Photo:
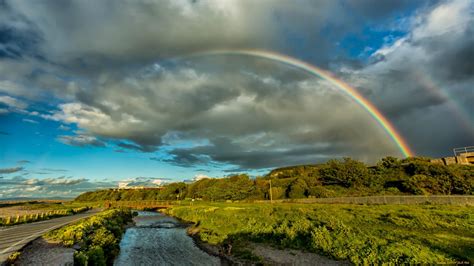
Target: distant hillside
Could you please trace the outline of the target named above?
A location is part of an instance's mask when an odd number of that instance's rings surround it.
[[[340,160],[332,160],[320,165],[302,165],[275,169],[265,176],[252,179],[245,175],[237,175],[225,178],[213,179],[203,179],[190,184],[179,182],[169,184],[160,189],[130,189],[126,190],[110,189],[84,193],[77,197],[75,201],[132,200],[170,200],[192,198],[215,201],[224,200],[253,200],[270,199],[270,182],[272,199],[323,197],[386,195],[427,195],[434,194],[445,195],[454,194],[473,195],[474,181],[474,167],[467,165],[443,165],[431,163],[429,159],[417,157],[400,160],[392,157],[387,157],[382,159],[374,166],[369,167],[361,162],[347,158]]]
[[[0,198],[0,202],[6,201],[10,202],[15,201],[15,202],[22,201],[66,201],[71,200],[74,198],[72,197],[10,197],[6,198]]]

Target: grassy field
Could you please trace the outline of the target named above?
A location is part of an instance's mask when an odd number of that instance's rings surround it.
[[[474,263],[474,206],[422,205],[355,205],[333,204],[273,204],[214,203],[189,206],[177,206],[165,211],[169,214],[184,220],[194,222],[201,239],[212,244],[222,245],[232,243],[234,255],[245,257],[253,257],[246,246],[248,242],[266,243],[279,248],[293,248],[322,254],[337,260],[347,260],[355,264],[406,263]]]
[[[82,207],[88,204],[73,202],[53,201],[49,202],[45,201],[25,201],[23,202],[17,202],[5,203],[0,205],[0,218],[3,217],[13,216],[20,215],[27,215],[41,213],[58,210],[62,210]]]
[[[74,214],[74,213],[86,211],[89,208],[86,208],[87,204],[71,202],[53,201],[20,201],[18,202],[0,203],[0,226],[6,226],[37,221],[68,215]]]

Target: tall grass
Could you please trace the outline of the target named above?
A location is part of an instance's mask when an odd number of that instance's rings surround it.
[[[387,263],[394,264],[474,262],[474,207],[465,206],[399,205],[351,205],[335,204],[329,205],[317,204],[225,204],[221,203],[193,206],[177,206],[167,210],[166,212],[181,219],[195,223],[201,239],[212,244],[233,243],[233,247],[240,247],[244,249],[247,241],[266,243],[281,248],[293,248],[322,254],[337,260],[347,260],[356,264],[378,264]]]

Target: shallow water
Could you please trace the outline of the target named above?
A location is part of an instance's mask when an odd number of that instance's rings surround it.
[[[156,212],[139,212],[138,216],[134,218],[136,226],[127,229],[120,243],[120,253],[115,261],[114,265],[220,265],[220,259],[210,255],[199,249],[192,240],[186,233],[186,229],[175,219]]]

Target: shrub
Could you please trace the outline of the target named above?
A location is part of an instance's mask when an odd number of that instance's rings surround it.
[[[130,210],[120,209],[111,209],[83,220],[77,223],[66,226],[46,234],[47,238],[59,240],[66,246],[71,246],[75,244],[79,244],[80,248],[75,255],[75,262],[80,265],[99,265],[112,264],[114,257],[118,254],[119,248],[119,241],[124,231],[123,228],[126,223],[130,222],[132,218],[132,214]]]
[[[299,178],[298,178],[294,181],[292,182],[287,191],[287,197],[292,199],[301,198],[307,197],[308,193],[308,186],[304,180]]]
[[[100,246],[92,246],[87,252],[87,264],[85,265],[89,265],[93,266],[96,265],[98,266],[107,265],[107,261],[106,256],[102,247]]]

